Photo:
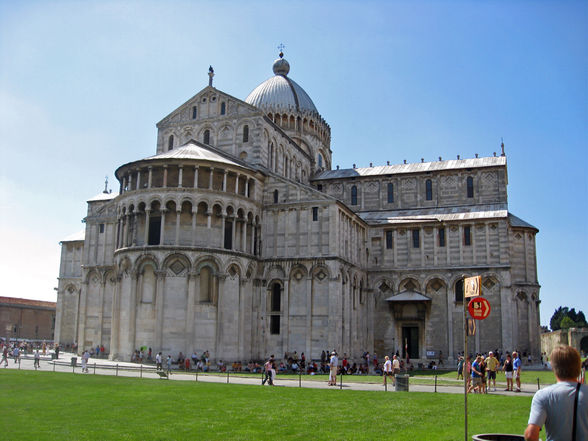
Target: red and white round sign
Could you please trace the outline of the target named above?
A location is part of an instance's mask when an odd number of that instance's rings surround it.
[[[483,297],[474,297],[468,304],[468,310],[471,317],[477,320],[482,320],[488,317],[491,309],[489,301]]]

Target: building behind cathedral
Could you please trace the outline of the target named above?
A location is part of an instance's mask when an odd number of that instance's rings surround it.
[[[212,359],[244,361],[296,351],[318,359],[323,350],[334,349],[358,360],[365,351],[389,354],[398,351],[420,361],[432,356],[453,359],[463,350],[463,276],[482,275],[483,293],[493,307],[488,319],[477,322],[477,334],[470,339],[470,351],[509,350],[540,354],[539,303],[535,240],[537,229],[509,212],[507,197],[507,161],[504,151],[498,156],[374,166],[348,169],[332,168],[330,128],[304,90],[288,76],[290,68],[282,53],[273,66],[274,75],[254,89],[244,101],[213,87],[211,68],[209,85],[158,123],[157,154],[122,165],[114,173],[120,184],[119,194],[104,192],[89,200],[84,232],[62,241],[55,339],[64,346],[76,342],[81,350],[103,344],[112,359],[129,360],[133,351],[143,346],[171,354],[209,351]]]

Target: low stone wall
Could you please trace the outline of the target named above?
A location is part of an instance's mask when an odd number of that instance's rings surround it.
[[[576,348],[584,355],[588,352],[588,328],[570,328],[566,330],[559,330],[541,334],[541,352],[549,355],[554,348],[559,345],[569,345]]]

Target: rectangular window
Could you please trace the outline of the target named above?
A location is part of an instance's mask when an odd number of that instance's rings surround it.
[[[392,249],[393,245],[393,232],[391,231],[386,231],[386,249]]]
[[[318,184],[317,186],[317,190],[319,191],[323,191],[323,187],[322,184]]]
[[[392,203],[394,202],[393,187],[394,187],[393,183],[388,183],[387,186],[387,201],[388,203]]]
[[[99,233],[104,233],[104,231],[105,225],[103,224],[99,224]]]
[[[439,247],[445,247],[445,228],[439,228],[438,233]]]
[[[464,245],[466,246],[470,246],[471,244],[471,227],[467,226],[465,227],[464,228]]]
[[[413,248],[419,248],[420,246],[420,230],[416,229],[414,229],[413,231],[412,229]]]
[[[197,106],[193,106],[192,111],[192,119],[196,119],[197,117]]]
[[[314,221],[318,221],[318,207],[312,207],[312,220]]]
[[[278,315],[271,315],[270,318],[270,334],[275,335],[279,335],[280,333],[280,316]]]

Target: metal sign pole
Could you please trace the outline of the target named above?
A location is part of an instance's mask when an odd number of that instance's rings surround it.
[[[468,330],[467,311],[465,296],[463,300],[464,320],[464,362],[462,368],[463,377],[464,383],[464,411],[465,433],[465,441],[468,441],[468,426],[467,397],[468,393],[467,386],[467,380],[468,376],[467,369],[467,356],[468,352],[467,343]]]

